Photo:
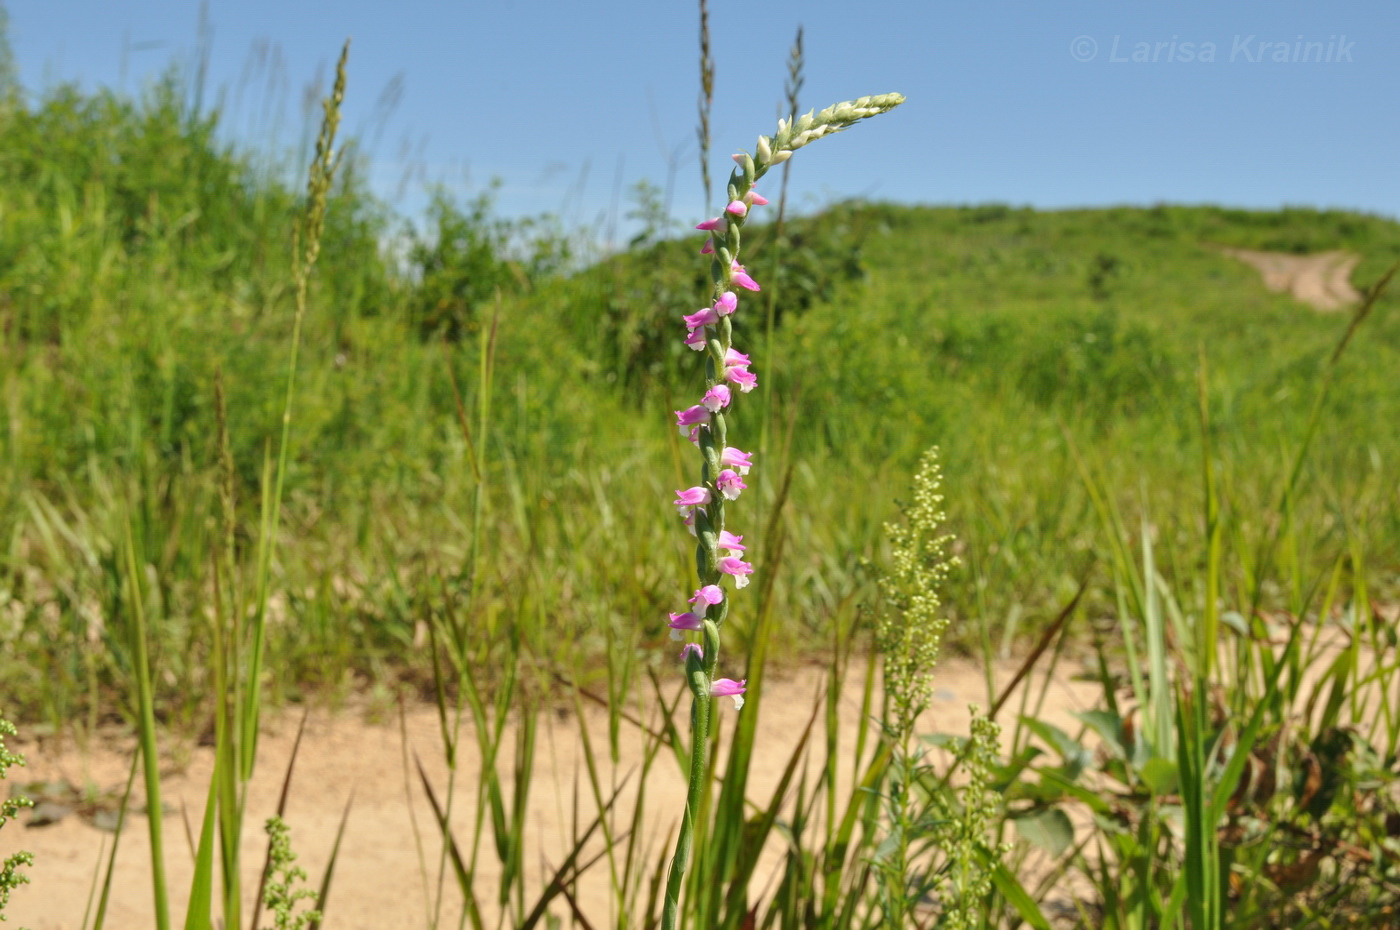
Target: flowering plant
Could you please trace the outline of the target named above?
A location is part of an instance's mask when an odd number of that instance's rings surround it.
[[[682,435],[694,444],[701,455],[701,483],[676,492],[674,503],[689,531],[697,538],[696,567],[700,585],[690,599],[690,610],[670,614],[669,626],[675,639],[699,632],[701,643],[687,642],[681,653],[693,699],[691,757],[687,801],[666,888],[662,928],[672,930],[677,926],[680,891],[694,836],[694,819],[704,782],[712,697],[729,696],[742,708],[746,682],[716,677],[720,646],[719,631],[728,614],[729,600],[722,582],[728,575],[738,590],[746,586],[755,568],[746,558],[745,538],[726,529],[726,504],[735,501],[747,487],[744,479],[752,466],[753,454],[730,445],[725,417],[739,395],[751,392],[758,382],[750,357],[733,347],[734,318],[740,310],[739,291],[757,292],[762,288],[740,261],[742,229],[752,210],[769,202],[755,190],[755,183],[772,167],[789,159],[794,151],[825,135],[842,131],[862,119],[890,110],[904,101],[901,94],[886,94],[845,102],[796,119],[780,120],[775,136],[759,136],[754,153],[738,152],[727,188],[727,205],[722,213],[699,224],[697,229],[710,233],[700,252],[711,257],[712,294],[709,305],[683,317],[686,330],[684,344],[705,356],[705,389],[699,403],[676,412],[676,423]]]

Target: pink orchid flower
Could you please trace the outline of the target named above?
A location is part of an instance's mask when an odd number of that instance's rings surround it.
[[[722,231],[727,227],[727,221],[725,217],[721,216],[706,220],[696,226],[697,230],[713,232]]]
[[[716,486],[724,498],[731,501],[737,499],[741,491],[748,488],[738,473],[729,469],[723,469],[716,479]]]
[[[743,537],[735,535],[727,531],[720,531],[718,538],[718,547],[725,549],[732,555],[736,555],[747,550],[743,543]]]
[[[670,613],[668,625],[671,631],[670,635],[672,640],[680,641],[682,631],[700,631],[703,627],[703,622],[700,616],[692,612]]]
[[[717,412],[721,409],[729,406],[731,399],[730,389],[725,384],[720,384],[708,389],[702,399],[702,406],[712,412]]]
[[[688,602],[696,605],[696,610],[703,614],[711,606],[722,603],[724,599],[724,590],[717,585],[707,585],[696,590],[695,594]]]
[[[676,411],[677,423],[681,435],[687,435],[696,425],[708,424],[711,410],[702,404],[693,406],[681,411]]]
[[[712,495],[708,488],[701,486],[697,486],[688,489],[676,491],[676,498],[673,503],[684,517],[689,508],[707,505],[712,501]]]
[[[744,217],[747,213],[748,209],[748,205],[741,200],[736,200],[729,203],[726,208],[726,212],[737,217]]]
[[[703,661],[703,651],[701,645],[694,643],[688,643],[682,648],[680,656],[682,663],[687,662],[688,658],[691,654],[695,655],[697,661]]]
[[[736,471],[741,475],[746,475],[752,466],[751,458],[754,453],[745,452],[735,447],[726,447],[720,457],[721,464]]]
[[[731,264],[731,281],[736,285],[745,289],[756,292],[761,290],[760,285],[745,271],[744,267],[733,261]]]
[[[747,586],[749,582],[748,577],[754,570],[752,564],[743,561],[737,557],[727,556],[719,559],[717,565],[721,572],[734,576],[736,588],[742,588]]]
[[[757,376],[743,368],[734,367],[724,369],[724,378],[739,387],[741,393],[749,393],[757,386]]]
[[[686,315],[683,318],[689,330],[693,331],[702,326],[709,325],[716,325],[719,321],[719,315],[714,308],[703,308],[695,313]]]
[[[738,303],[736,294],[731,291],[726,291],[718,298],[713,306],[713,308],[720,317],[734,313],[737,309]]]
[[[721,678],[713,681],[711,685],[711,695],[716,697],[727,696],[734,698],[735,710],[741,709],[744,703],[743,695],[746,690],[746,680],[735,681],[730,679]]]

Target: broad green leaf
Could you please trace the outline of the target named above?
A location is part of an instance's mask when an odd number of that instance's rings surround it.
[[[1073,827],[1067,815],[1058,807],[1039,809],[1027,815],[1013,818],[1015,829],[1020,836],[1056,858],[1074,842]]]
[[[1093,710],[1084,712],[1074,712],[1072,715],[1095,731],[1118,758],[1127,758],[1127,750],[1123,732],[1122,719],[1118,714],[1108,710]]]
[[[1179,774],[1177,764],[1168,759],[1160,756],[1153,756],[1141,767],[1139,774],[1143,782],[1157,795],[1171,794],[1177,789],[1179,782]]]

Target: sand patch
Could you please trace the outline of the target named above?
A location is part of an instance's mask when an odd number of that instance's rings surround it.
[[[1339,310],[1360,300],[1362,296],[1351,284],[1350,275],[1361,259],[1354,253],[1338,250],[1304,255],[1243,249],[1227,248],[1222,250],[1225,254],[1245,262],[1260,271],[1266,288],[1275,292],[1288,292],[1295,298],[1325,312]]]

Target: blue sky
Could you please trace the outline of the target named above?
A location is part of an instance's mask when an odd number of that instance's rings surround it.
[[[948,3],[871,0],[861,3],[711,1],[717,72],[713,125],[717,176],[727,173],[729,153],[772,127],[782,91],[787,51],[799,22],[805,28],[808,66],[803,109],[874,92],[902,91],[909,102],[899,110],[806,150],[793,161],[792,192],[801,207],[853,195],[926,203],[1005,202],[1050,207],[1167,201],[1273,207],[1285,204],[1347,207],[1400,216],[1400,16],[1384,3]],[[496,0],[481,2],[270,0],[210,0],[207,102],[222,101],[229,134],[264,148],[277,130],[284,144],[298,137],[304,87],[328,71],[345,35],[354,37],[346,126],[371,148],[375,189],[407,214],[422,205],[425,180],[470,190],[499,177],[501,209],[516,214],[562,211],[570,222],[606,224],[619,176],[624,190],[643,177],[665,187],[674,153],[674,213],[691,220],[703,212],[694,136],[697,85],[697,10],[691,2]],[[191,0],[9,0],[10,37],[24,85],[34,93],[67,81],[139,90],[172,62],[196,59],[200,4]]]

